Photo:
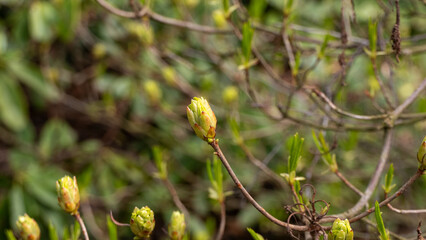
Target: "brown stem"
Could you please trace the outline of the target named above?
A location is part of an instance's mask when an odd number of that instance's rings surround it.
[[[163,178],[165,179],[161,179],[164,184],[167,188],[172,197],[173,200],[175,204],[184,215],[189,218],[189,212],[180,199],[178,195],[176,190],[173,185],[169,180],[168,178]]]
[[[216,237],[216,240],[221,240],[223,238],[224,230],[225,232],[226,220],[226,207],[225,202],[223,199],[221,202],[220,200],[221,217],[219,230]]]
[[[213,140],[210,144],[215,151],[215,153],[219,158],[231,177],[234,182],[239,189],[247,200],[262,214],[272,222],[280,226],[294,230],[299,231],[307,231],[309,228],[306,226],[301,226],[297,225],[289,224],[278,219],[273,216],[268,212],[260,205],[259,205],[253,197],[247,191],[241,183],[228,162],[226,158],[222,152],[216,140]]]
[[[84,236],[85,240],[89,240],[89,238],[87,230],[83,220],[81,217],[79,212],[77,211],[74,215],[77,221],[78,221]]]
[[[349,188],[362,197],[364,194],[356,187],[346,179],[347,178],[343,176],[340,172],[340,171],[337,170],[335,173],[337,177],[339,177],[343,183],[345,183]]]
[[[417,170],[417,171],[401,188],[391,196],[380,202],[379,206],[381,207],[388,204],[389,203],[396,198],[403,194],[419,177],[423,175],[424,171],[422,170]],[[366,216],[367,216],[373,212],[374,212],[375,208],[374,206],[366,211],[354,217],[349,219],[350,222],[354,222]]]
[[[350,217],[357,213],[365,206],[372,195],[378,183],[389,155],[392,139],[392,129],[390,129],[385,131],[385,140],[381,155],[375,171],[367,187],[359,201],[350,209],[344,213],[336,216],[342,219]]]

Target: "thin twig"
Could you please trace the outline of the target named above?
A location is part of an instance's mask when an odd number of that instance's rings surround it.
[[[126,223],[122,223],[116,220],[115,219],[113,216],[113,214],[111,210],[110,212],[110,218],[113,223],[118,226],[121,226],[130,227],[130,224]]]
[[[337,170],[335,173],[337,177],[339,177],[343,183],[344,183],[352,190],[360,196],[362,197],[364,194],[356,187],[345,178],[340,172],[340,171]]]
[[[396,198],[403,194],[419,177],[423,175],[424,171],[422,170],[417,170],[415,174],[396,192],[391,196],[380,202],[379,206],[381,207],[386,205]],[[358,221],[358,220],[367,216],[373,212],[374,212],[375,208],[374,206],[366,211],[356,216],[349,219],[350,222],[353,222]]]
[[[228,172],[234,182],[248,201],[262,214],[272,222],[280,226],[287,228],[287,227],[293,230],[298,231],[307,231],[309,228],[306,226],[301,226],[297,225],[289,224],[278,219],[273,216],[268,212],[260,205],[257,202],[247,191],[241,183],[237,176],[235,174],[232,168],[229,164],[226,158],[222,152],[216,140],[214,140],[210,143],[209,143],[215,151],[215,153],[219,158]]]
[[[385,141],[382,150],[380,158],[374,173],[367,187],[359,201],[350,209],[344,213],[335,216],[342,219],[350,217],[354,215],[360,211],[366,204],[372,195],[378,183],[383,171],[388,158],[391,146],[392,138],[392,129],[390,129],[385,131]]]
[[[85,240],[89,240],[89,238],[87,230],[83,220],[81,217],[79,212],[77,211],[74,215],[77,221],[78,221],[84,236]]]
[[[180,199],[178,195],[176,190],[173,185],[169,180],[168,178],[163,178],[165,179],[161,179],[164,184],[167,188],[175,204],[179,209],[180,211],[184,213],[185,217],[189,218],[189,212],[185,206]]]
[[[217,240],[221,240],[223,238],[224,230],[225,232],[226,220],[226,206],[224,200],[220,202],[221,216],[220,225],[219,230],[215,239]]]

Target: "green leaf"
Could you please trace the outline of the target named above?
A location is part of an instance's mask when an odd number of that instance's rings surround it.
[[[62,150],[73,146],[77,139],[76,133],[74,131],[67,123],[59,119],[52,119],[43,127],[40,138],[39,146],[40,152],[43,156],[47,158],[51,157],[54,152],[57,152]]]
[[[250,234],[254,240],[264,240],[263,236],[262,236],[254,231],[253,229],[249,228],[247,228],[247,230]]]
[[[266,8],[267,4],[266,0],[258,0],[254,1],[251,1],[249,7],[249,14],[251,18],[255,19],[260,21]]]
[[[288,158],[288,173],[291,173],[292,171],[296,171],[297,166],[298,162],[301,157],[301,151],[304,140],[303,138],[299,137],[298,133],[296,133],[293,137],[292,139],[290,151],[290,154]]]
[[[25,103],[24,95],[19,85],[7,75],[0,73],[0,119],[6,126],[12,130],[16,131],[20,131],[24,129],[27,125],[27,107]]]
[[[57,88],[52,84],[47,82],[43,77],[39,70],[29,64],[21,59],[13,58],[7,61],[9,71],[16,76],[19,80],[25,84],[37,93],[42,97],[48,100],[57,100],[59,97],[59,93]]]
[[[379,203],[376,200],[375,205],[375,215],[377,226],[377,228],[380,234],[380,239],[383,240],[389,240],[389,236],[387,232],[386,231],[381,214]]]
[[[49,236],[50,240],[59,240],[56,228],[55,227],[52,223],[53,222],[49,222],[48,228],[49,232]]]
[[[52,40],[54,36],[53,25],[55,23],[56,13],[54,8],[50,2],[46,1],[34,1],[31,6],[29,12],[29,18],[30,32],[33,39],[40,42],[48,42]]]
[[[324,38],[324,41],[323,41],[318,54],[318,58],[321,59],[325,56],[325,51],[327,47],[328,43],[331,39],[331,35],[327,34],[326,35]]]
[[[59,37],[65,41],[68,41],[72,39],[75,33],[81,18],[81,0],[63,0],[55,2],[56,6],[56,10],[59,14],[59,20],[57,26],[58,33]]]
[[[11,188],[9,192],[9,203],[10,209],[9,207],[10,213],[10,225],[14,226],[16,221],[17,220],[19,216],[23,215],[26,211],[24,203],[24,199],[25,199],[23,191],[21,186],[14,184]]]
[[[110,217],[108,214],[106,215],[107,223],[109,238],[111,240],[118,240],[117,231],[117,227],[112,221],[110,218]]]
[[[152,149],[154,161],[155,161],[155,164],[158,170],[158,171],[156,174],[157,177],[161,179],[166,179],[167,177],[167,167],[166,163],[163,158],[162,154],[163,148],[162,150],[160,146],[154,146]]]
[[[81,230],[79,222],[76,220],[72,228],[71,229],[71,238],[74,240],[79,240],[79,238],[81,234]]]
[[[243,31],[242,46],[242,50],[244,59],[244,63],[247,64],[250,62],[251,54],[251,47],[254,31],[251,26],[249,22],[245,22],[243,26]]]
[[[321,154],[321,156],[323,160],[330,168],[333,172],[337,171],[338,168],[335,157],[335,154],[331,154],[330,149],[326,141],[325,140],[323,135],[321,131],[320,133],[319,131],[318,136],[314,133],[316,132],[312,130],[312,136],[315,144]]]
[[[390,166],[388,171],[385,177],[385,184],[386,185],[382,186],[386,194],[387,194],[397,185],[393,184],[392,184],[394,172],[393,162]]]
[[[5,232],[7,239],[8,240],[16,240],[15,236],[14,235],[12,230],[6,230]]]
[[[375,59],[376,54],[377,38],[377,22],[374,22],[370,20],[369,23],[368,28],[369,32],[369,36],[370,50],[372,54],[372,58],[373,56]]]

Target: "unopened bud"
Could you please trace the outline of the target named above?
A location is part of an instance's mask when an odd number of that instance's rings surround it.
[[[154,34],[152,29],[149,25],[140,23],[138,22],[130,21],[132,22],[128,22],[125,26],[129,33],[137,37],[143,44],[150,45],[153,43],[154,38]]]
[[[64,176],[63,178],[59,179],[56,183],[56,187],[58,198],[58,202],[61,208],[67,212],[71,214],[75,214],[78,210],[80,205],[80,196],[76,178],[75,176],[72,178],[68,176]]]
[[[176,74],[175,70],[171,67],[164,67],[162,70],[162,75],[165,80],[166,80],[167,84],[172,85],[172,86],[176,84]]]
[[[219,28],[225,28],[227,24],[226,16],[224,12],[221,10],[215,10],[212,15],[215,25]]]
[[[199,98],[195,97],[191,101],[191,103],[187,107],[187,115],[189,122],[191,126],[194,130],[197,136],[204,140],[208,142],[212,142],[215,137],[216,133],[216,125],[217,121],[215,115],[210,106],[208,102],[203,97]]]
[[[172,240],[179,240],[183,239],[185,232],[186,225],[185,221],[185,217],[184,214],[178,211],[174,211],[172,214],[170,224],[168,228],[168,232],[171,239]]]
[[[24,240],[39,240],[40,238],[40,229],[36,221],[32,218],[25,214],[24,216],[20,216],[17,221],[16,224],[17,228],[19,232],[19,236]]]
[[[154,229],[155,225],[154,212],[147,206],[140,208],[135,207],[132,213],[132,215],[130,221],[130,227],[132,232],[136,235],[135,239],[139,239],[148,238]]]
[[[162,97],[162,92],[157,83],[153,80],[147,80],[149,81],[145,81],[143,85],[145,91],[148,97],[150,102],[155,105],[159,103]]]
[[[105,56],[106,54],[106,48],[105,44],[99,43],[98,43],[94,45],[92,51],[93,56],[97,59],[99,59]]]
[[[417,159],[419,163],[419,169],[422,170],[426,170],[426,137],[425,137],[422,142],[418,151],[417,155]]]
[[[226,87],[223,92],[222,97],[225,103],[230,104],[238,100],[238,88],[237,88],[233,86],[228,86],[230,87]]]
[[[353,240],[353,231],[350,226],[349,222],[347,219],[343,220],[340,220],[338,217],[333,223],[332,228],[329,233],[327,237],[331,240]]]

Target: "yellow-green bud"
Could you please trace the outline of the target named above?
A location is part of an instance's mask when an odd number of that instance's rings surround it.
[[[19,232],[19,236],[24,240],[39,240],[40,238],[40,229],[36,221],[32,218],[25,214],[24,216],[20,216],[17,221],[16,224],[17,228]]]
[[[106,49],[107,51],[105,44],[101,43],[96,43],[92,49],[92,53],[95,58],[98,59],[99,59],[105,56],[106,54]]]
[[[130,227],[132,231],[136,236],[135,239],[139,239],[148,238],[152,232],[155,226],[154,212],[147,206],[140,208],[135,207],[132,213],[132,215],[130,221]]]
[[[56,187],[58,198],[58,202],[61,208],[67,212],[71,214],[75,214],[78,210],[80,205],[80,196],[76,178],[75,176],[72,178],[68,176],[64,176],[63,178],[59,179],[56,183]]]
[[[426,137],[425,137],[422,142],[418,151],[417,155],[417,159],[419,163],[419,169],[422,170],[426,170]]]
[[[193,8],[197,6],[199,4],[199,0],[185,0],[185,5],[189,7],[189,8]]]
[[[331,240],[353,240],[353,231],[350,226],[349,222],[347,219],[343,220],[340,220],[338,217],[333,223],[332,228],[329,233],[327,237]]]
[[[143,85],[145,91],[148,97],[150,102],[155,105],[159,103],[162,97],[162,92],[157,83],[153,80],[147,80],[149,81],[145,81]]]
[[[191,101],[191,103],[187,107],[187,115],[189,122],[191,126],[194,130],[197,136],[204,140],[208,142],[212,142],[215,137],[216,133],[216,125],[217,121],[215,115],[210,106],[208,102],[203,97],[199,98],[195,97]]]
[[[128,22],[125,26],[129,33],[137,37],[143,44],[150,45],[153,43],[154,38],[154,34],[152,29],[149,25],[140,23],[139,22],[131,21],[132,22]]]
[[[178,211],[174,211],[172,214],[170,224],[168,228],[168,232],[171,239],[172,240],[179,240],[183,239],[185,232],[186,225],[185,220],[184,214]]]
[[[224,12],[221,10],[215,10],[212,15],[215,25],[219,28],[225,28],[227,24],[226,16]]]
[[[228,86],[230,87],[226,87],[223,92],[222,97],[225,103],[230,104],[238,100],[238,88],[237,88],[234,86]]]
[[[169,85],[175,85],[176,83],[176,75],[175,70],[171,67],[164,67],[162,70],[162,75],[163,77]]]

